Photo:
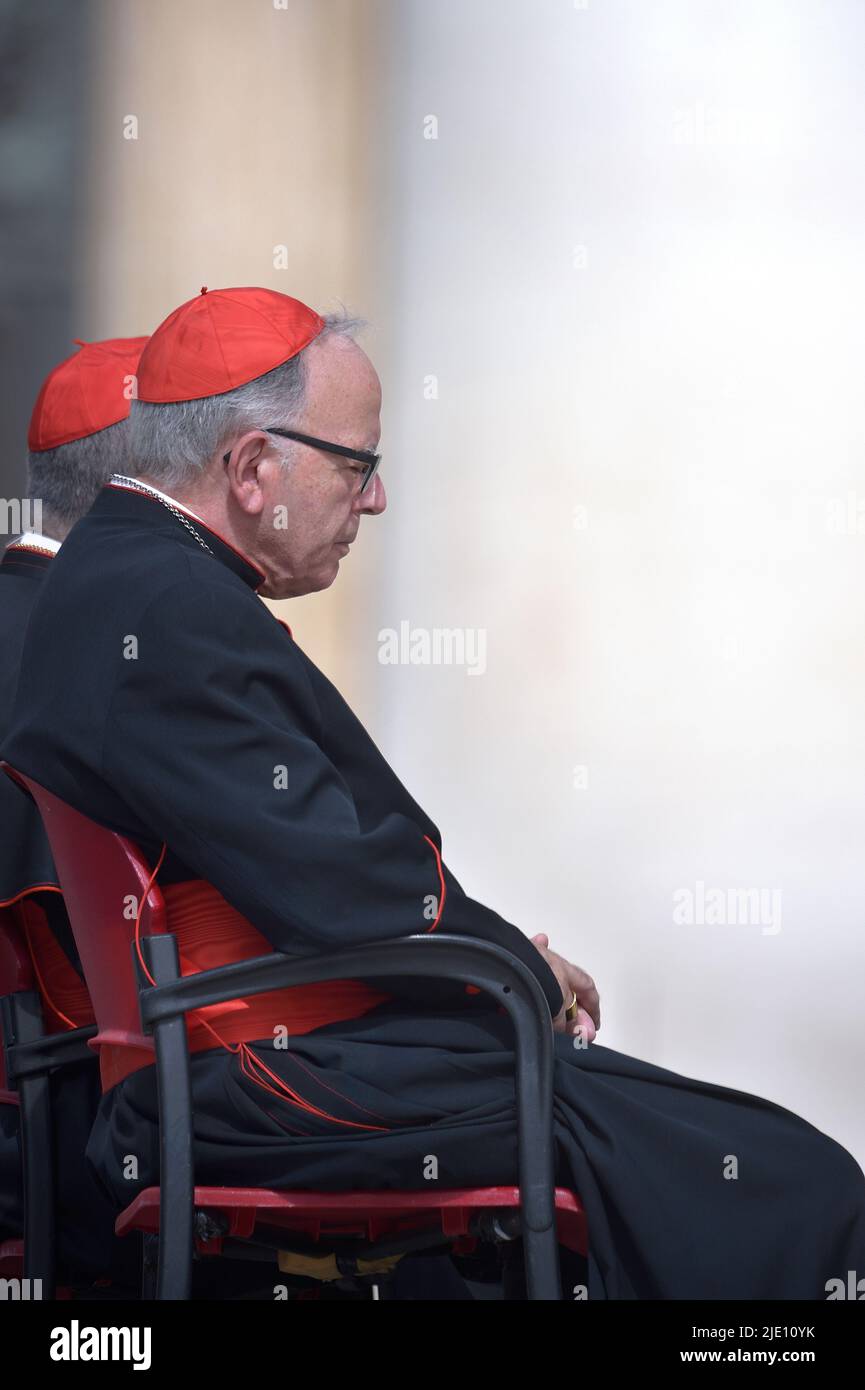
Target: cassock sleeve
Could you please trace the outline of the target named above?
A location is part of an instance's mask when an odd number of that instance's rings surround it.
[[[255,595],[226,586],[176,586],[145,611],[122,658],[106,721],[102,775],[145,826],[181,860],[215,887],[281,951],[305,954],[430,931],[430,904],[441,900],[437,856],[417,822],[396,811],[362,828],[347,784],[325,752],[319,705],[294,643]],[[563,1007],[556,976],[521,930],[463,892],[444,867],[447,892],[436,930],[479,937],[503,946],[526,963],[541,983],[554,1016]]]

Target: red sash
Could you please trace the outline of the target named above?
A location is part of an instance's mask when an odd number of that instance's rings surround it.
[[[394,996],[371,988],[362,981],[347,979],[290,987],[199,1009],[187,1016],[187,1033],[190,1053],[216,1048],[221,1043],[234,1044],[274,1037],[276,1028],[285,1028],[289,1036],[305,1034],[323,1025],[361,1016]],[[208,883],[199,880],[162,886],[169,928],[177,938],[182,976],[272,953],[272,945]],[[103,1093],[136,1070],[155,1063],[153,1050],[113,1043],[99,1047]]]

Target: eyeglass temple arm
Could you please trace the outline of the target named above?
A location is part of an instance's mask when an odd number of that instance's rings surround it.
[[[346,446],[342,446],[294,431],[276,427],[267,428],[267,432],[272,433],[320,448],[330,452],[371,464],[376,464],[381,456],[370,451],[356,450]]]

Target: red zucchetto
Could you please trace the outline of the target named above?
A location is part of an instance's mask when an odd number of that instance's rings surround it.
[[[271,289],[250,287],[208,291],[204,287],[199,295],[174,310],[153,333],[140,362],[138,398],[147,403],[174,403],[222,394],[241,386],[285,363],[311,343],[325,325],[322,317],[300,301]]]
[[[32,413],[28,434],[28,448],[34,452],[45,451],[85,437],[126,419],[129,414],[140,358],[148,337],[110,339],[86,344],[79,341],[79,350],[54,368],[43,383]]]

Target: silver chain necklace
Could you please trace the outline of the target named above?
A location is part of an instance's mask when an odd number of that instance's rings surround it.
[[[137,480],[124,475],[112,474],[110,481],[143,493],[153,498],[166,508],[187,530],[206,551],[212,555],[213,551],[182,512],[169,501],[153,489]]]

